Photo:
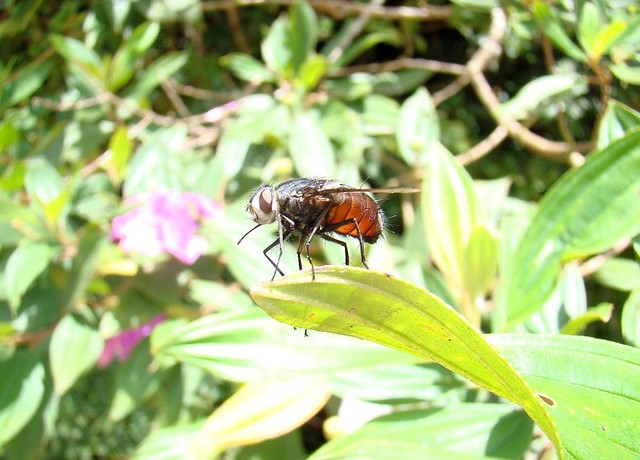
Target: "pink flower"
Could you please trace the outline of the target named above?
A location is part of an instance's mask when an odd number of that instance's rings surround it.
[[[196,234],[200,219],[214,217],[219,211],[219,206],[207,197],[198,193],[182,192],[174,190],[170,190],[137,196],[125,201],[129,204],[137,205],[135,208],[115,218],[112,223],[111,238],[118,243],[125,252],[136,252],[150,256],[156,256],[164,252],[171,254],[179,260],[186,264],[192,265],[208,247],[206,240],[201,236]]]
[[[106,340],[102,353],[98,360],[97,364],[99,368],[103,368],[109,365],[115,359],[121,362],[126,361],[130,354],[137,344],[150,335],[155,326],[166,320],[166,316],[161,314],[154,317],[146,323],[136,328],[128,329]]]

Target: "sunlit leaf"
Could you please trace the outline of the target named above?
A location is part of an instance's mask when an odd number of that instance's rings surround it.
[[[275,76],[273,72],[266,68],[262,62],[249,55],[240,53],[232,53],[221,58],[221,64],[227,67],[238,77],[255,85],[267,82],[275,82]]]
[[[358,459],[381,460],[395,458],[473,459],[522,458],[529,446],[534,425],[524,412],[515,410],[512,406],[504,404],[454,404],[442,409],[431,409],[400,412],[378,418],[355,432],[330,441],[309,457],[309,460]]]
[[[496,313],[504,315],[501,327],[513,325],[524,320],[541,307],[554,289],[562,262],[590,255],[607,249],[625,237],[630,237],[640,232],[640,207],[636,206],[637,198],[640,194],[640,175],[636,174],[640,167],[640,131],[635,130],[602,150],[593,154],[583,167],[565,174],[546,194],[537,213],[503,271],[503,290],[498,303]]]
[[[103,233],[101,229],[90,227],[85,227],[84,232],[79,235],[80,239],[76,255],[71,266],[68,277],[65,284],[64,298],[63,302],[67,309],[74,309],[85,294],[86,289],[92,278],[96,270],[98,262],[98,258],[102,249],[107,242],[107,236]]]
[[[519,119],[525,119],[533,113],[537,113],[543,108],[555,101],[569,100],[574,99],[576,95],[586,91],[586,86],[584,80],[577,74],[562,74],[560,75],[548,75],[537,78],[529,82],[519,89],[518,93],[511,99],[500,106],[501,112],[507,116]]]
[[[74,385],[78,378],[93,367],[102,351],[104,343],[98,331],[85,322],[81,317],[73,314],[67,314],[58,323],[52,335],[49,356],[52,375],[56,392],[61,395],[65,393]]]
[[[335,168],[335,153],[330,141],[321,126],[315,112],[300,112],[294,115],[293,123],[289,140],[289,149],[297,171],[301,177],[333,177]]]
[[[640,85],[640,66],[630,66],[624,63],[618,63],[610,66],[611,72],[619,79],[624,82],[634,85]]]
[[[131,458],[135,460],[174,460],[178,458],[185,458],[186,453],[195,434],[204,425],[204,420],[200,420],[192,423],[163,427],[151,433],[142,443],[133,454]]]
[[[424,164],[429,155],[430,148],[440,139],[440,129],[437,114],[432,100],[428,92],[423,89],[419,89],[405,101],[401,106],[396,128],[396,139],[399,151],[402,157],[408,165]]]
[[[635,420],[640,410],[640,350],[612,342],[585,337],[558,335],[500,335],[488,335],[488,339],[525,379],[532,389],[546,405],[555,422],[562,444],[562,452],[565,458],[572,459],[602,458],[629,459],[637,458],[640,454],[640,440]]]
[[[128,135],[127,128],[123,126],[119,126],[114,132],[109,141],[109,149],[111,153],[110,165],[112,166],[117,178],[122,179],[124,175],[128,161],[132,153],[133,146],[131,140]]]
[[[640,289],[637,289],[631,292],[623,307],[621,320],[622,332],[625,342],[640,348]]]
[[[563,327],[561,331],[562,334],[576,335],[584,331],[585,328],[590,324],[594,322],[601,322],[605,323],[610,320],[614,307],[612,303],[602,303],[600,305],[590,308],[584,313],[568,321]]]
[[[436,143],[429,153],[429,164],[423,179],[422,190],[421,210],[429,248],[432,258],[447,280],[450,288],[458,299],[463,298],[466,291],[471,296],[464,281],[470,281],[477,288],[485,284],[485,276],[478,280],[468,278],[476,276],[475,269],[466,266],[466,256],[482,257],[479,251],[476,255],[467,254],[467,247],[481,220],[482,211],[473,187],[473,183],[470,176],[451,154]],[[487,247],[486,257],[496,257],[494,250]],[[485,246],[479,239],[476,244]],[[470,248],[472,252],[482,248]],[[482,238],[488,244],[488,238]],[[492,277],[491,272],[486,275]]]
[[[182,52],[174,52],[172,53],[166,53],[144,69],[144,71],[130,89],[126,91],[126,95],[137,97],[145,97],[164,81],[169,79],[187,63],[188,59],[188,55]]]
[[[600,55],[595,48],[596,39],[598,34],[602,31],[602,24],[597,7],[591,2],[583,2],[577,26],[577,37],[584,50],[593,58],[596,59]]]
[[[574,43],[573,43],[563,28],[557,14],[549,3],[538,0],[533,3],[533,12],[539,26],[558,48],[568,56],[577,61],[582,62],[586,60],[586,54]]]
[[[608,146],[611,142],[624,136],[626,132],[640,126],[640,113],[625,105],[615,100],[610,102],[604,114],[601,119],[598,134],[598,148],[602,149]]]
[[[317,42],[318,30],[318,21],[314,9],[305,1],[299,0],[294,3],[289,15],[290,27],[288,45],[291,49],[292,62],[294,70],[297,72],[314,51]]]
[[[619,258],[610,258],[604,263],[593,276],[595,280],[604,285],[612,288],[624,291],[628,291],[640,289],[640,263],[634,260]]]
[[[415,362],[415,357],[403,356],[398,352],[344,337],[310,333],[306,338],[304,331],[284,326],[273,321],[258,309],[252,308],[247,310],[238,310],[210,315],[170,331],[164,329],[154,330],[151,340],[152,352],[160,359],[171,359],[200,367],[214,374],[233,381],[246,382],[264,379],[288,379],[300,377],[325,376],[344,371],[357,369],[384,363]]]
[[[35,414],[41,402],[44,392],[45,369],[43,363],[39,361],[36,354],[32,352],[18,351],[12,358],[0,362],[0,427],[0,447],[15,436],[29,421]]]
[[[272,23],[267,36],[261,44],[261,49],[262,57],[269,70],[281,76],[287,77],[291,76],[292,69],[291,65],[292,55],[291,51],[287,44],[287,23],[285,17],[280,17]]]
[[[161,382],[161,374],[157,372],[153,372],[151,368],[152,358],[149,352],[149,348],[148,341],[144,341],[135,347],[125,363],[118,368],[115,384],[115,392],[109,412],[109,419],[116,421],[120,421],[129,414],[157,391]]]
[[[308,272],[304,271],[254,287],[251,294],[255,302],[275,319],[297,327],[353,336],[379,343],[440,364],[486,389],[521,405],[551,439],[557,440],[552,422],[541,401],[530,392],[526,385],[503,358],[484,340],[483,336],[450,307],[435,296],[410,284],[381,273],[345,266],[324,266],[316,269],[316,281],[310,281]]]
[[[3,289],[13,313],[15,314],[21,302],[22,297],[30,286],[47,268],[52,259],[59,250],[45,243],[32,243],[20,246],[14,250],[8,259],[4,271],[4,283]]]
[[[296,379],[294,380],[257,382],[245,385],[219,407],[208,419],[192,440],[187,457],[195,459],[214,457],[222,451],[228,448],[255,443],[280,436],[300,426],[319,411],[325,405],[330,395],[325,384],[311,379]]]

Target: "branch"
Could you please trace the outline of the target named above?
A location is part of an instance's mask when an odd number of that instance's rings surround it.
[[[345,49],[350,45],[357,36],[364,28],[372,15],[372,10],[376,7],[381,7],[385,0],[370,0],[370,1],[366,9],[360,12],[357,19],[351,23],[347,31],[336,46],[331,51],[327,57],[329,63],[336,63],[340,57],[344,54]]]
[[[505,128],[513,139],[520,143],[528,150],[535,154],[552,161],[568,163],[574,166],[578,166],[584,162],[584,157],[579,153],[589,151],[594,147],[590,141],[573,145],[563,142],[549,140],[532,132],[516,120],[503,114],[500,108],[500,102],[493,92],[483,72],[491,59],[500,55],[502,51],[500,43],[503,39],[507,28],[507,23],[504,11],[496,7],[492,12],[492,20],[489,35],[467,64],[472,86],[481,102],[487,109],[496,122]]]
[[[464,65],[426,59],[406,58],[400,58],[395,60],[379,63],[373,63],[340,68],[333,68],[328,70],[327,75],[333,77],[342,77],[361,72],[373,73],[388,72],[392,72],[405,69],[423,69],[438,73],[457,75],[463,75],[468,71]]]
[[[374,6],[357,2],[350,2],[342,0],[308,0],[309,4],[315,9],[335,18],[342,19],[351,15],[366,13],[373,17],[381,17],[387,19],[406,20],[425,21],[446,20],[452,16],[453,10],[451,6],[440,6],[426,5],[419,7],[400,6],[396,7]],[[297,0],[220,0],[202,2],[202,10],[206,12],[248,6],[269,4],[274,5],[292,5]]]
[[[465,152],[464,152],[455,156],[456,160],[463,166],[478,160],[489,153],[503,141],[506,139],[509,133],[505,127],[499,124],[489,136]]]

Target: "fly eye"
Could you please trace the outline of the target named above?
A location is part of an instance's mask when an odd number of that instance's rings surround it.
[[[267,186],[264,186],[255,192],[251,198],[247,207],[247,211],[251,214],[252,219],[259,224],[266,224],[274,222],[276,220],[277,208],[277,204],[275,201],[275,194],[271,187]]]
[[[258,197],[258,205],[260,210],[265,214],[271,214],[273,206],[273,196],[270,189],[266,188],[260,193]]]

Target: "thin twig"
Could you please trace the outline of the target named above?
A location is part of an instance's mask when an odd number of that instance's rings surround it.
[[[432,98],[435,106],[437,106],[447,99],[451,97],[456,94],[469,84],[470,80],[468,73],[463,75],[461,75],[443,88],[433,93]]]
[[[580,273],[583,278],[588,276],[598,271],[603,266],[605,262],[623,252],[632,243],[631,239],[623,239],[612,247],[612,248],[604,253],[595,256],[582,263],[579,268]]]
[[[231,30],[232,36],[237,49],[246,54],[250,54],[251,50],[243,30],[242,23],[240,19],[237,5],[235,3],[226,9],[227,22]]]
[[[32,105],[43,107],[57,112],[61,112],[85,109],[106,103],[108,103],[110,99],[110,93],[103,93],[94,97],[72,102],[61,102],[50,99],[47,99],[36,96],[31,99]]]
[[[516,120],[505,115],[500,109],[500,102],[493,92],[483,72],[490,60],[500,55],[502,51],[500,44],[505,35],[507,23],[504,11],[500,8],[495,8],[492,12],[492,20],[489,35],[467,64],[472,85],[479,99],[497,123],[505,127],[512,138],[522,144],[525,148],[533,153],[549,160],[577,165],[580,161],[580,152],[587,152],[593,148],[593,142],[585,142],[572,145],[564,142],[552,141],[532,132]]]
[[[184,117],[190,116],[190,112],[177,92],[175,88],[170,80],[165,80],[160,83],[161,87],[176,110],[178,114]]]
[[[456,160],[463,166],[478,160],[485,156],[506,139],[509,133],[507,129],[502,125],[498,125],[489,136],[465,152],[456,155]]]
[[[426,59],[406,58],[399,58],[399,59],[388,61],[381,63],[373,63],[340,68],[333,68],[328,71],[327,75],[333,77],[341,77],[351,75],[355,73],[369,73],[392,72],[405,69],[423,69],[438,73],[457,75],[464,75],[466,72],[466,66],[458,64]]]
[[[420,7],[411,7],[407,6],[393,7],[376,6],[370,9],[369,13],[373,17],[380,17],[388,19],[424,21],[445,20],[451,17],[453,13],[453,8],[449,6],[424,5]],[[336,18],[341,19],[355,14],[359,14],[371,7],[367,4],[338,0],[308,0],[309,4],[316,10]],[[215,11],[237,7],[271,4],[276,5],[293,5],[298,0],[218,0],[202,2],[202,10],[206,12]]]
[[[351,23],[347,31],[337,44],[328,55],[327,59],[329,63],[335,63],[343,55],[345,50],[355,39],[362,31],[373,14],[371,12],[373,8],[381,6],[384,2],[384,0],[370,0],[370,1],[366,9],[360,12],[356,20]]]

